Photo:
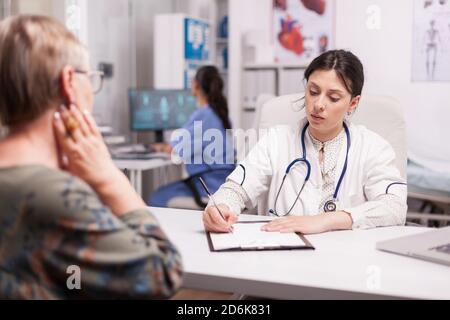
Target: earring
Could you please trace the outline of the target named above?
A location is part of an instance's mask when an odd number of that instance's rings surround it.
[[[351,117],[353,114],[352,112],[347,112],[345,118],[346,121],[350,121]]]

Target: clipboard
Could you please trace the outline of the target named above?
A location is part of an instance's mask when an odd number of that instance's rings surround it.
[[[295,233],[301,240],[305,245],[278,245],[274,246],[270,245],[242,245],[228,248],[224,249],[215,249],[213,241],[210,232],[206,232],[207,239],[210,251],[213,252],[233,252],[256,251],[280,251],[303,250],[315,250],[315,248],[302,233]],[[272,221],[242,221],[236,223],[236,225],[251,224],[257,224],[268,223]]]

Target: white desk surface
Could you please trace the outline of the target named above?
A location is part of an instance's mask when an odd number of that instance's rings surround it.
[[[156,159],[140,160],[114,160],[115,165],[120,169],[123,170],[127,169],[128,170],[138,170],[142,171],[147,170],[151,170],[168,166],[172,165],[173,163],[170,159],[158,158],[154,158]]]
[[[317,250],[313,251],[278,251],[214,253],[210,252],[203,226],[200,212],[171,209],[151,208],[153,212],[160,222],[164,230],[180,251],[183,257],[185,273],[185,282],[184,287],[188,288],[221,291],[278,299],[377,299],[381,298],[420,299],[450,299],[450,268],[446,266],[375,250],[376,242],[411,234],[424,232],[428,229],[409,227],[397,227],[381,228],[370,230],[333,232],[319,235],[306,236]],[[241,219],[260,220],[266,217],[250,216],[241,216]]]

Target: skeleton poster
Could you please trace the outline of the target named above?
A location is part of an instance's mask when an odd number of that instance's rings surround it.
[[[423,81],[432,82],[450,81],[450,0],[414,0],[413,52],[412,57],[412,81],[417,82]]]
[[[273,0],[273,32],[275,51],[275,62],[283,63],[306,64],[310,62],[313,58],[330,49],[334,46],[335,6],[335,0]]]

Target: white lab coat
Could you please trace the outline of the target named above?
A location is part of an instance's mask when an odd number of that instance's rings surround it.
[[[386,189],[391,183],[404,182],[399,171],[395,165],[395,152],[389,143],[377,134],[362,126],[348,123],[351,140],[347,171],[338,194],[337,211],[351,209],[372,200],[386,193]],[[295,159],[302,157],[301,133],[307,122],[305,118],[296,130],[289,126],[280,126],[269,129],[267,133],[250,152],[242,164],[246,168],[245,181],[243,182],[244,170],[239,166],[227,179],[242,185],[250,200],[252,208],[258,205],[258,214],[263,215],[269,215],[269,210],[274,208],[275,199],[288,165]],[[318,211],[321,200],[322,190],[322,177],[317,153],[308,134],[305,134],[305,141],[307,158],[311,164],[311,176],[304,189],[299,200],[290,214],[295,215],[319,215],[323,210]],[[289,172],[277,202],[276,211],[281,215],[286,214],[294,202],[306,176],[306,164],[299,163]],[[344,143],[339,154],[335,180],[336,186],[343,169],[347,150],[345,138]],[[389,188],[389,193],[397,195],[406,203],[407,191],[406,186],[396,185]]]

